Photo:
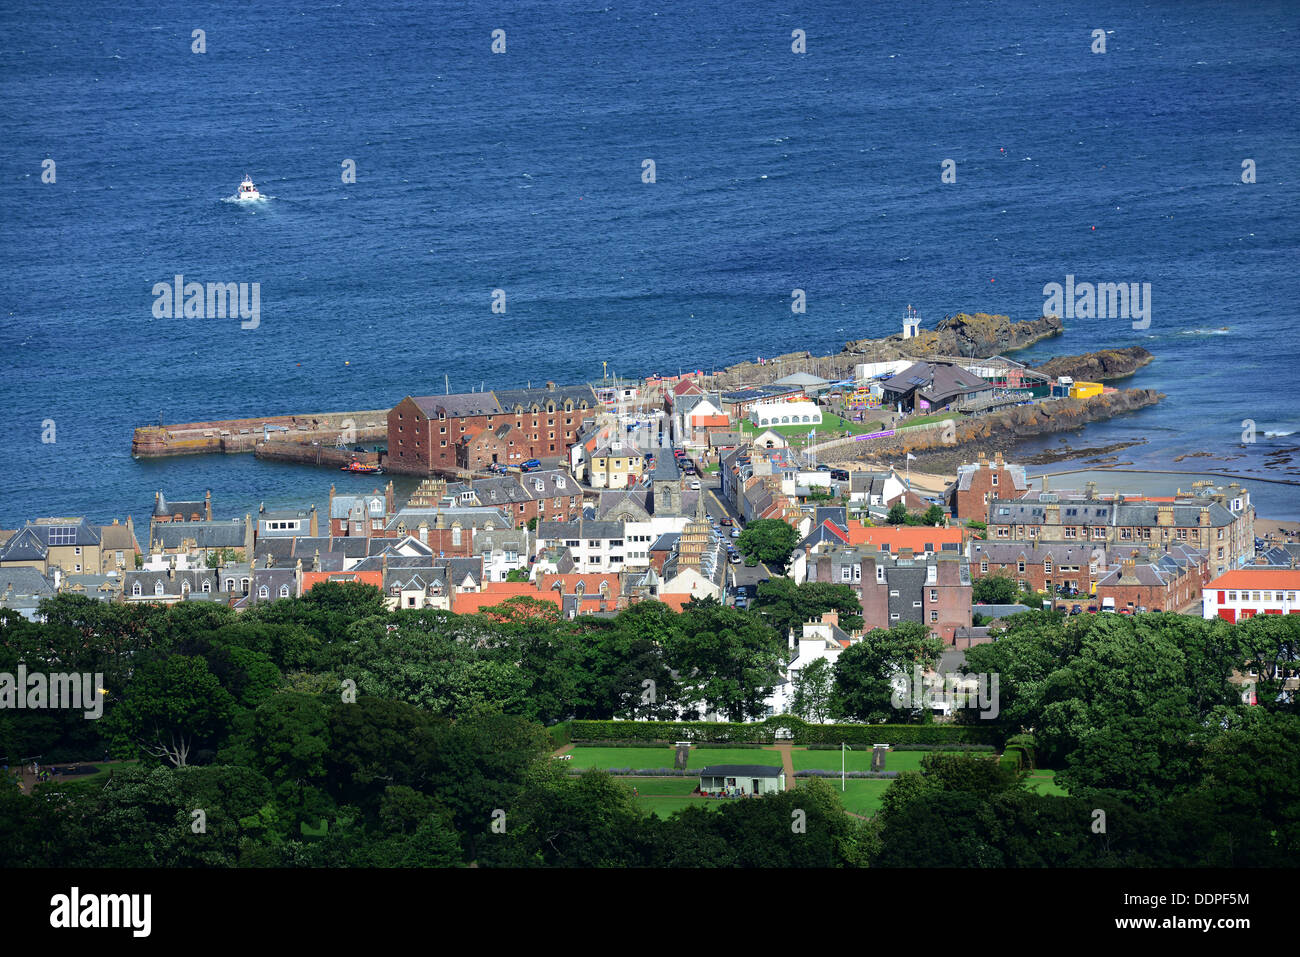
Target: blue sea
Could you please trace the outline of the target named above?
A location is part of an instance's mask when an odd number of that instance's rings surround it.
[[[1140,343],[1157,357],[1129,383],[1168,393],[1160,406],[1068,436],[1075,448],[1145,438],[1119,457],[1138,466],[1297,477],[1296,459],[1264,472],[1268,457],[1300,443],[1300,357],[1295,332],[1300,235],[1300,6],[1292,2],[1120,2],[516,3],[67,3],[0,9],[0,173],[6,186],[0,240],[0,401],[8,438],[0,489],[0,528],[45,514],[147,520],[155,491],[189,500],[211,487],[218,516],[325,499],[329,485],[368,489],[373,480],[225,455],[135,462],[129,452],[133,427],[153,422],[386,407],[408,394],[477,389],[625,374],[675,373],[795,350],[836,351],[846,340],[894,334],[909,303],[928,325],[958,311],[1040,316],[1047,282],[1150,282],[1151,328],[1122,319],[1067,319],[1067,335],[1022,353],[1032,358]],[[260,325],[244,330],[237,319],[154,318],[154,285],[180,274],[190,281],[260,283]],[[1259,486],[1263,513],[1300,518],[1300,489]],[[246,172],[271,199],[251,206],[228,201]],[[1198,449],[1238,459],[1171,461]],[[793,289],[806,290],[807,313],[791,312]],[[1243,420],[1254,421],[1259,441],[1242,447]],[[792,31],[805,31],[806,54],[792,52]],[[504,30],[506,52],[493,54],[493,31]],[[1256,183],[1241,181],[1245,159],[1254,160]],[[957,181],[940,182],[949,158]]]

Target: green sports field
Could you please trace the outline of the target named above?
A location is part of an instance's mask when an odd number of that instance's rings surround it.
[[[609,748],[580,746],[570,750],[571,760],[565,762],[574,770],[593,768],[605,769],[626,768],[633,770],[674,767],[675,749],[659,747],[647,748]],[[778,751],[762,749],[701,749],[691,748],[688,760],[688,769],[697,769],[716,764],[752,764],[782,766]]]
[[[848,779],[844,784],[844,790],[841,792],[841,781],[837,779],[825,779],[840,798],[845,811],[866,817],[873,816],[879,809],[883,795],[892,782],[892,779]],[[799,778],[798,787],[805,787],[810,778]]]

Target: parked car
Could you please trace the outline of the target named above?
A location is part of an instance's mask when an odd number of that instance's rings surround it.
[[[724,517],[720,520],[720,524],[724,526],[733,526],[733,520],[729,517]]]
[[[733,551],[730,555],[729,560],[730,564],[741,564],[743,560],[739,554]]]
[[[748,599],[743,595],[738,595],[734,601],[734,606],[739,609],[742,609],[746,607],[748,603]]]
[[[734,528],[732,532],[732,537],[737,539],[742,535],[742,530],[738,528]]]
[[[697,491],[701,489],[701,483],[697,480],[691,482],[690,488]]]
[[[1075,615],[1082,614],[1083,610],[1082,606],[1078,604],[1074,604],[1070,612],[1071,615]]]
[[[537,459],[531,459],[522,463],[520,467],[522,471],[527,472],[541,468],[541,462]]]
[[[1090,604],[1087,609],[1087,612],[1091,614],[1098,612],[1098,606],[1094,604]]]

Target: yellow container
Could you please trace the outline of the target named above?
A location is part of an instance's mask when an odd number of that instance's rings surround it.
[[[1071,398],[1087,398],[1102,394],[1103,388],[1102,383],[1088,382],[1074,382],[1071,387],[1069,394]]]

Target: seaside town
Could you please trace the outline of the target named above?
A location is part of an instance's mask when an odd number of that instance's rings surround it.
[[[1300,549],[1295,524],[1257,518],[1249,488],[1234,480],[1195,480],[1174,494],[1148,495],[1118,471],[1109,485],[1028,479],[1025,468],[977,437],[991,417],[1028,408],[1073,426],[1100,402],[1125,396],[1113,386],[1033,368],[1001,355],[960,358],[935,354],[983,319],[1003,322],[981,345],[1017,347],[1060,331],[1054,316],[1027,324],[959,316],[930,333],[909,306],[900,335],[855,350],[894,358],[857,362],[853,353],[820,359],[798,354],[746,364],[741,370],[541,385],[478,392],[407,395],[387,410],[306,417],[286,416],[141,428],[132,449],[142,456],[244,450],[349,473],[298,506],[235,516],[223,511],[221,490],[159,489],[145,529],[131,519],[34,516],[20,528],[0,532],[0,606],[39,621],[44,599],[66,593],[117,603],[215,602],[238,611],[307,594],[325,582],[361,583],[379,589],[388,609],[435,609],[465,616],[523,597],[553,606],[563,618],[613,615],[639,602],[658,601],[675,610],[706,599],[744,610],[771,579],[851,586],[861,622],[848,630],[831,611],[786,633],[788,658],[762,709],[766,716],[785,714],[800,671],[817,660],[831,661],[872,631],[915,622],[948,649],[927,680],[961,669],[965,650],[996,639],[1002,620],[1033,607],[1080,615],[1167,612],[1237,622],[1257,615],[1300,614]],[[912,460],[961,444],[955,475],[914,472]],[[357,483],[387,473],[420,478],[412,493],[399,500],[391,477],[362,492]],[[1094,357],[1072,357],[1077,368],[1105,367]],[[1247,701],[1253,692],[1249,676],[1237,675]]]

